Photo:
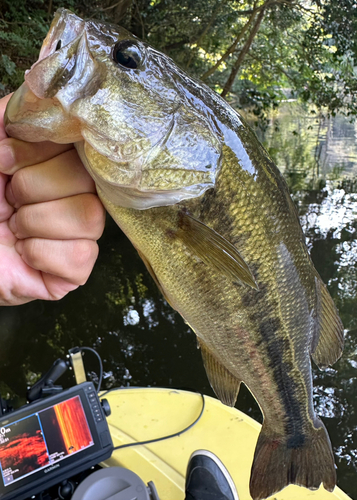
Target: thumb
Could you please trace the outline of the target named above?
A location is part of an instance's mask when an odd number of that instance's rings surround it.
[[[4,122],[4,115],[6,107],[6,106],[12,95],[13,94],[10,94],[0,99],[0,141],[8,137],[5,131]]]

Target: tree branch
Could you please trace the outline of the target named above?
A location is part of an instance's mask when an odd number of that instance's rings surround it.
[[[181,47],[186,44],[190,43],[190,41],[188,37],[185,37],[185,38],[177,42],[174,42],[170,44],[163,47],[163,50],[166,51],[172,49],[180,48]]]
[[[108,10],[113,9],[118,6],[122,3],[122,0],[120,0],[117,2],[116,3],[104,8],[100,8],[99,11],[103,12]]]
[[[253,10],[249,19],[242,29],[241,31],[232,44],[227,50],[221,58],[207,71],[201,76],[201,80],[205,81],[210,76],[214,73],[223,62],[228,58],[230,54],[234,52],[238,44],[245,34],[250,26],[258,10],[258,9]]]
[[[285,70],[279,65],[277,64],[271,64],[270,67],[274,69],[279,73],[280,72],[289,80],[293,83],[296,83],[293,77]],[[261,63],[261,58],[259,58],[252,50],[249,54],[249,57],[259,63]]]
[[[234,52],[238,44],[241,40],[250,26],[256,14],[262,10],[281,4],[287,4],[294,7],[295,0],[281,0],[269,1],[269,0],[258,7],[252,9],[248,11],[242,11],[238,14],[241,15],[250,14],[250,17],[248,21],[244,26],[242,30],[237,37],[231,46],[227,50],[223,56],[207,71],[201,76],[201,80],[204,81],[208,79],[229,56],[231,54]]]
[[[145,27],[140,11],[138,4],[136,0],[134,0],[134,2],[137,14],[137,19],[139,22],[141,26],[141,30],[142,32],[141,36],[142,40],[145,40]]]
[[[196,41],[190,42],[196,44],[196,50],[193,50],[187,63],[186,68],[190,68],[189,67],[196,52],[202,40],[209,30],[216,19],[217,16],[222,7],[223,3],[222,1],[218,1],[213,12],[209,21],[204,29],[201,33],[197,38]]]
[[[238,72],[245,57],[248,52],[255,37],[260,27],[262,21],[264,17],[267,6],[268,6],[269,0],[268,0],[259,13],[258,17],[250,33],[248,38],[239,55],[235,64],[234,65],[226,83],[221,94],[224,98],[226,95],[230,91],[235,79]]]

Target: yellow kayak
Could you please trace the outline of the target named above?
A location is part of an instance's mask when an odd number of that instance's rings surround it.
[[[176,437],[144,445],[137,445],[116,450],[110,459],[102,465],[109,466],[119,466],[127,468],[138,474],[145,483],[153,480],[161,500],[183,500],[186,469],[189,457],[194,450],[206,449],[216,454],[228,469],[235,483],[240,500],[252,500],[249,491],[249,480],[254,451],[261,425],[237,409],[228,407],[213,398],[204,396],[205,407],[201,418],[192,428]],[[156,388],[123,388],[111,392],[104,396],[109,401],[112,413],[108,420],[112,438],[115,446],[154,439],[173,434],[189,426],[198,416],[202,409],[202,398],[200,394],[179,390]],[[337,486],[331,494],[322,487],[316,491],[311,491],[302,487],[291,485],[269,498],[273,500],[352,500]]]

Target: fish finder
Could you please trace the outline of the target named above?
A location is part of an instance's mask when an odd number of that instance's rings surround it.
[[[27,405],[0,418],[0,500],[22,500],[81,472],[112,456],[113,445],[105,415],[92,382],[84,382],[60,393]]]

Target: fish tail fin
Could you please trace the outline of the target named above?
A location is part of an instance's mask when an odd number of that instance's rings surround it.
[[[316,417],[312,433],[307,436],[300,434],[288,437],[272,435],[267,426],[263,425],[256,447],[251,473],[250,484],[250,492],[253,500],[260,500],[268,497],[279,491],[289,484],[295,484],[317,490],[322,482],[328,492],[334,489],[336,482],[335,466],[330,441],[326,430],[322,422]]]

